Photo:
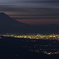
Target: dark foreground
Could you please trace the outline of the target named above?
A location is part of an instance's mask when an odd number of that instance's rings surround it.
[[[56,50],[55,51],[57,51],[59,49],[58,43],[59,44],[58,41],[51,41],[51,40],[49,41],[49,40],[30,40],[30,39],[21,39],[21,38],[17,39],[18,38],[4,37],[0,39],[0,59],[56,59],[59,58],[59,54],[47,55],[47,54],[45,54],[42,52],[43,51],[43,49],[50,49],[51,48],[52,49],[52,47],[53,47],[53,49],[56,48]],[[53,46],[48,46],[48,47],[43,46],[45,44],[48,45],[48,43],[50,44],[51,43]],[[57,47],[53,47],[54,46],[57,45]],[[38,49],[41,49],[41,50],[38,50]],[[53,43],[54,42],[54,43]],[[55,42],[56,42],[56,43]],[[40,51],[40,52],[39,52]]]

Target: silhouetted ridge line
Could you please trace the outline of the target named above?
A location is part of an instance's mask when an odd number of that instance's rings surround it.
[[[44,25],[30,25],[20,22],[19,22],[5,14],[6,13],[0,13],[0,33],[14,33],[21,34],[25,34],[38,33],[46,34],[49,33],[50,34],[51,33],[55,33],[59,34],[59,25],[54,24]]]
[[[0,13],[0,33],[18,33],[19,31],[19,33],[26,30],[24,29],[26,28],[30,25],[20,22],[19,22],[5,14],[6,13]]]
[[[0,13],[0,24],[8,24],[6,25],[10,24],[17,25],[15,24],[22,25],[27,25],[27,24],[20,22],[19,22],[5,14],[6,13]]]

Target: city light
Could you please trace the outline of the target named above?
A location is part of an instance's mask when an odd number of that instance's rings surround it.
[[[23,35],[19,35],[7,34],[2,34],[4,35],[0,35],[0,36],[9,37],[19,38],[23,38],[36,39],[45,39],[45,40],[49,39],[52,40],[50,39],[56,40],[54,39],[59,40],[59,34],[51,34],[47,35],[39,34],[31,34]]]

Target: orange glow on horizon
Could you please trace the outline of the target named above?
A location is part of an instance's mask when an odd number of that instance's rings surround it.
[[[49,17],[59,17],[59,16],[12,16],[10,16],[15,18],[18,17],[22,17],[26,18],[30,17],[34,18],[32,17],[37,18],[41,18],[39,17],[43,18],[44,17],[44,18]]]
[[[59,19],[18,19],[16,20],[24,23],[35,25],[36,24],[59,24]]]

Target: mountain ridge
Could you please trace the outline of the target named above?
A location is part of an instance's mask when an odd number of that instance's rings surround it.
[[[2,34],[7,33],[12,33],[25,34],[38,33],[46,34],[49,33],[55,33],[59,34],[59,25],[55,24],[43,25],[31,25],[20,22],[19,22],[5,14],[6,13],[0,13],[0,33],[4,33]]]
[[[18,24],[22,25],[20,24],[24,25],[22,24],[27,25],[29,25],[21,22],[19,22],[5,14],[6,13],[0,13],[0,24],[4,23],[5,24],[9,24],[9,23],[13,24],[14,21],[15,24],[13,25],[17,24],[20,25]]]

